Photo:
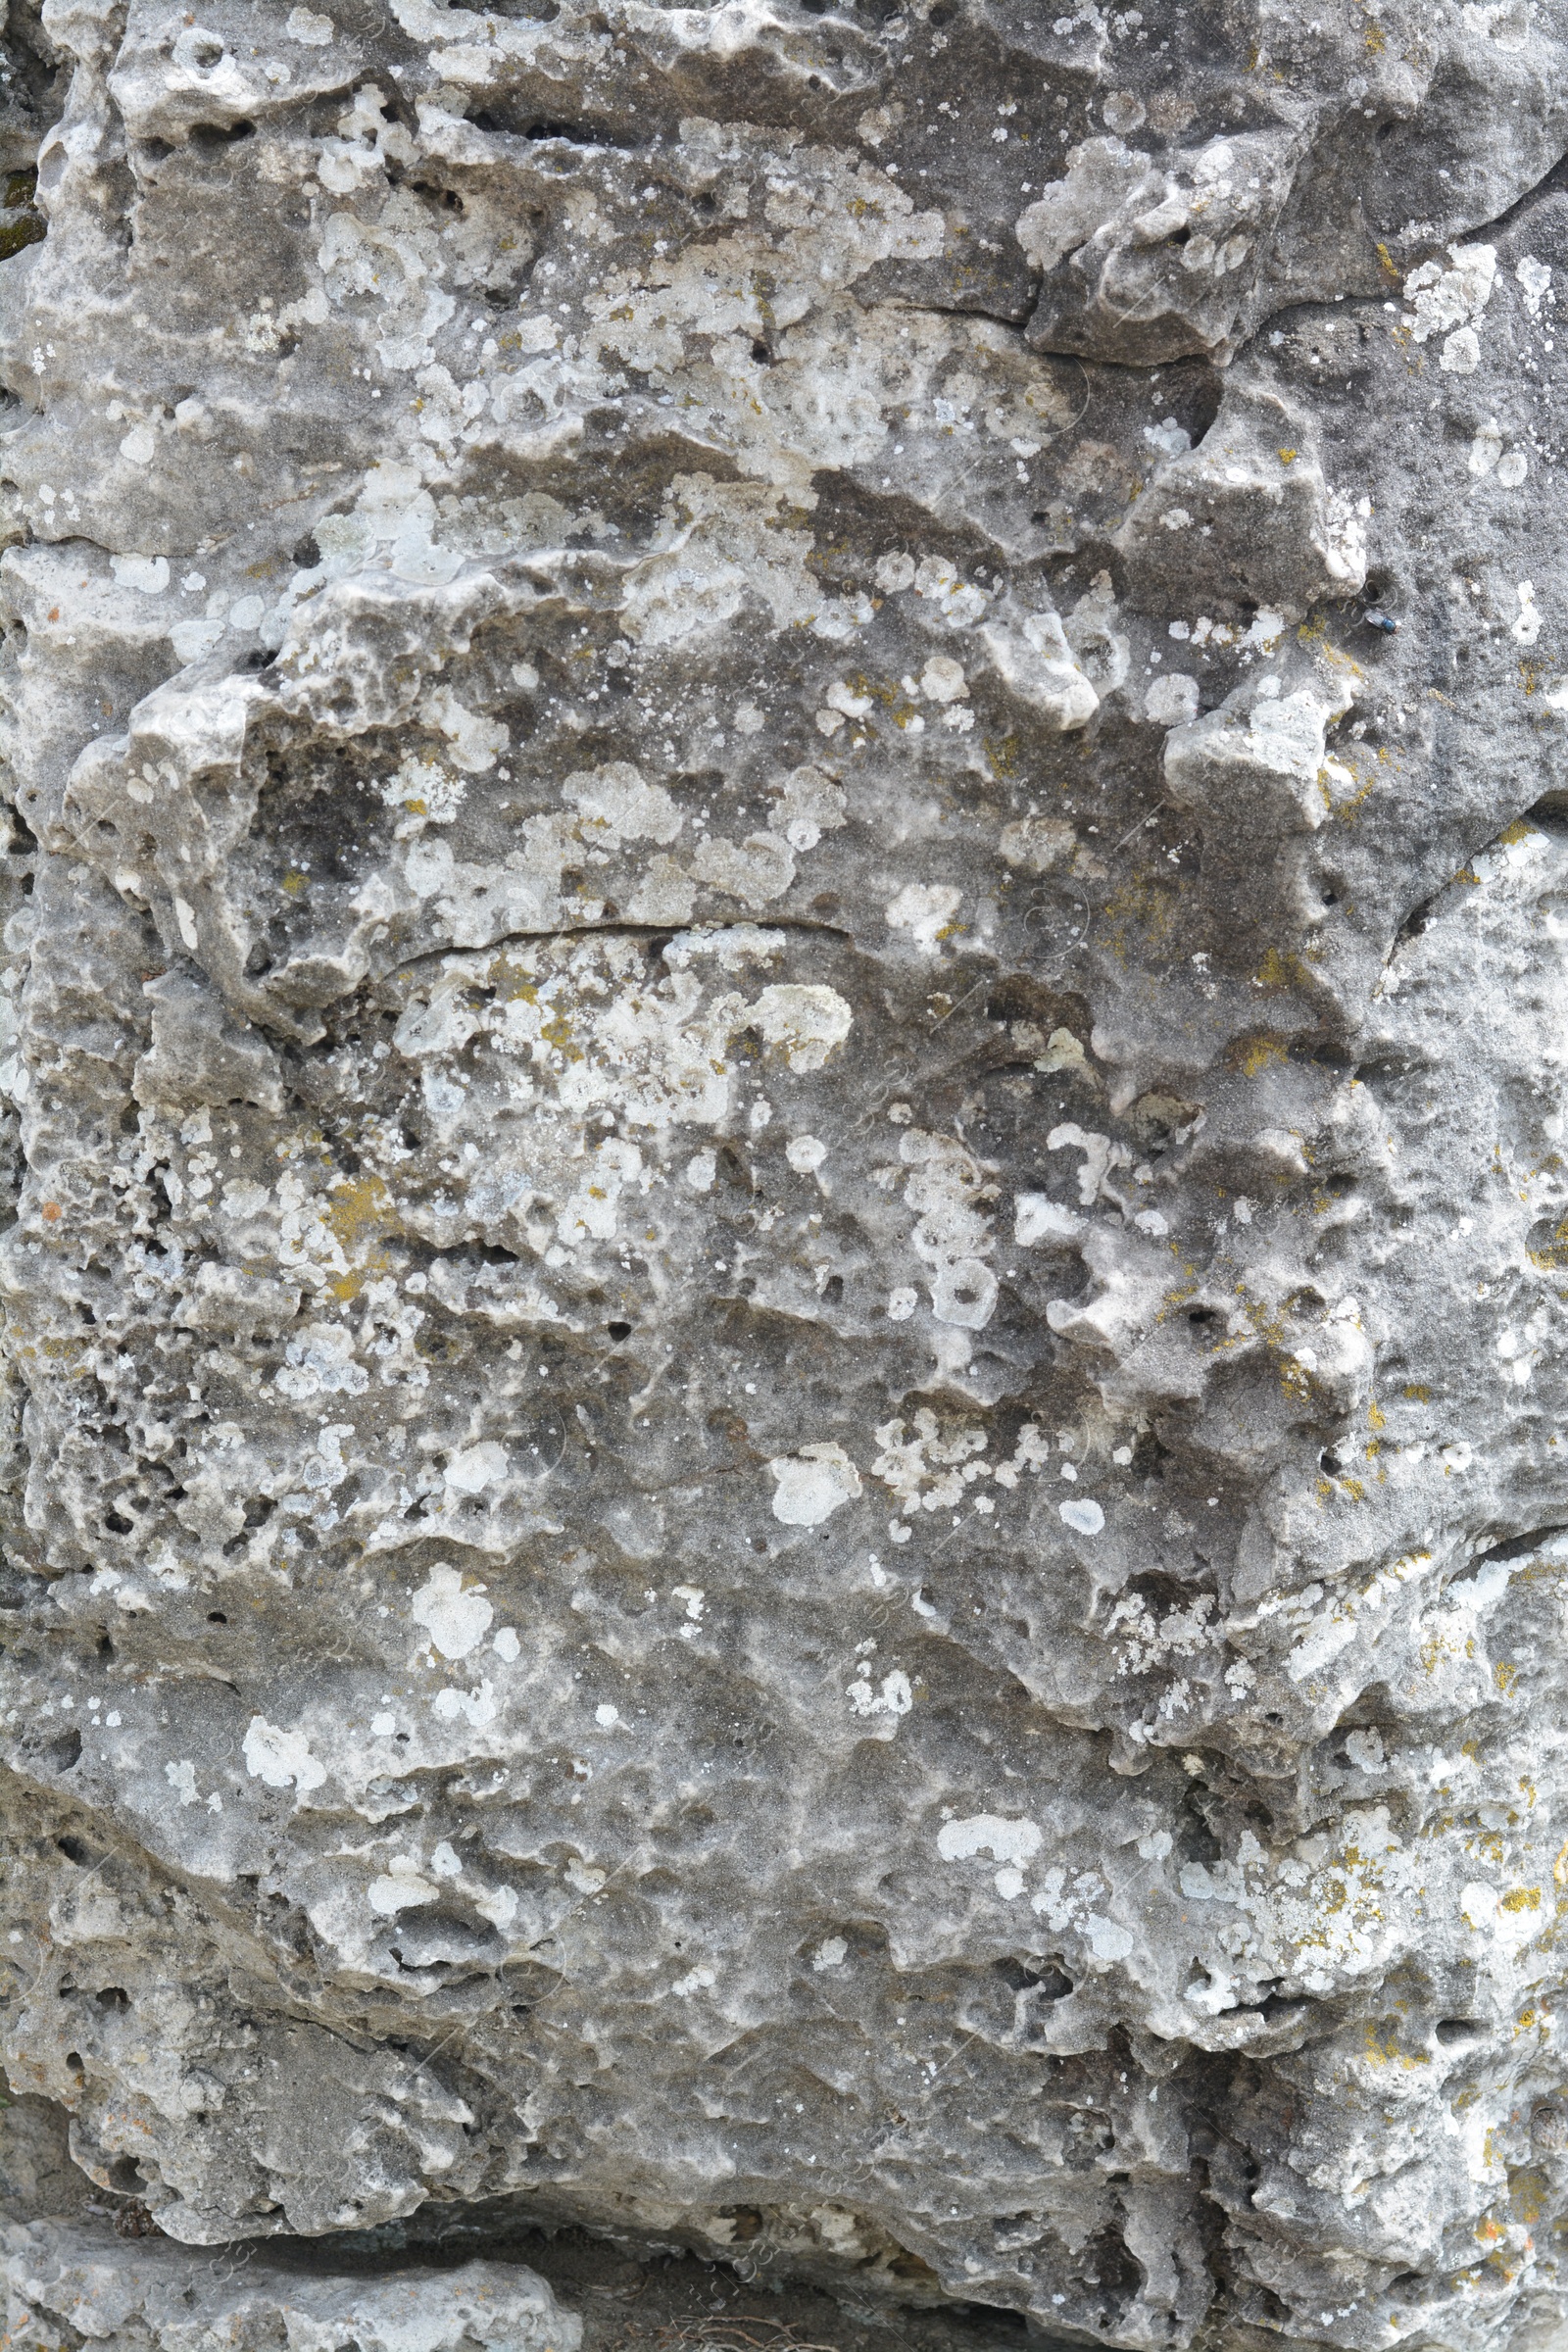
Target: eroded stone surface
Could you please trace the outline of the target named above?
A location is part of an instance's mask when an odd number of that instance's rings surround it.
[[[1563,1820],[1563,970],[1561,358],[1563,14],[1544,4],[1036,14],[1004,5],[440,8],[51,6],[13,24],[11,252],[0,268],[10,543],[5,554],[7,1237],[6,2067],[69,2112],[77,2165],[189,2245],[356,2230],[478,2199],[788,2267],[859,2295],[966,2298],[1123,2346],[1552,2342],[1568,2120],[1554,2039]]]
[[[125,2242],[52,2221],[8,2226],[4,2241],[8,2328],[24,2339],[42,2330],[122,2352],[186,2352],[220,2342],[242,2352],[268,2352],[282,2343],[316,2352],[578,2352],[581,2323],[561,2311],[546,2283],[522,2266],[473,2262],[452,2271],[406,2271],[390,2277],[315,2277],[246,2260],[205,2261],[164,2240]]]

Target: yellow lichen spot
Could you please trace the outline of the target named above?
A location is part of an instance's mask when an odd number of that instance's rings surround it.
[[[1510,2216],[1516,2222],[1530,2227],[1539,2220],[1547,2203],[1548,2189],[1544,2174],[1537,2168],[1508,2168],[1508,2200]]]
[[[1272,945],[1266,952],[1254,979],[1255,984],[1266,989],[1283,990],[1309,984],[1309,978],[1299,957],[1293,954],[1283,954]]]
[[[345,1254],[364,1244],[394,1220],[395,1205],[384,1182],[374,1173],[344,1179],[332,1189],[325,1219]]]
[[[1498,1660],[1494,1666],[1494,1677],[1495,1685],[1500,1693],[1506,1695],[1517,1679],[1518,1668],[1510,1662]]]
[[[1427,1386],[1420,1384],[1409,1384],[1404,1387],[1402,1394],[1409,1400],[1425,1402],[1430,1400],[1431,1391]]]
[[[1510,846],[1534,837],[1537,831],[1524,816],[1512,821],[1498,837],[1499,846]]]
[[[1539,1910],[1542,1903],[1542,1890],[1538,1886],[1526,1888],[1516,1888],[1501,1898],[1499,1909],[1514,1914]]]
[[[1386,1418],[1375,1398],[1369,1402],[1368,1415],[1369,1425],[1372,1429],[1380,1431],[1386,1427]]]
[[[283,875],[282,884],[283,891],[291,896],[296,896],[307,887],[308,877],[305,873],[296,869],[291,869]]]
[[[1282,464],[1287,466],[1293,464],[1298,453],[1295,448],[1282,448],[1277,453]]]
[[[1273,1063],[1287,1063],[1288,1055],[1284,1045],[1272,1038],[1262,1037],[1250,1041],[1239,1051],[1238,1065],[1246,1076],[1254,1078]]]
[[[1527,1252],[1532,1262],[1540,1271],[1553,1273],[1568,1271],[1568,1218],[1563,1218],[1554,1229],[1549,1242],[1540,1249],[1527,1246]]]

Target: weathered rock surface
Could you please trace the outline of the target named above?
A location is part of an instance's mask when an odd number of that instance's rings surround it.
[[[581,2323],[560,2311],[548,2286],[525,2268],[477,2262],[448,2271],[406,2271],[385,2278],[312,2277],[263,2262],[202,2262],[163,2239],[126,2243],[49,2221],[8,2228],[5,2260],[9,2330],[24,2338],[62,2330],[116,2352],[188,2352],[220,2343],[241,2352],[270,2352],[283,2343],[304,2352],[578,2352]]]
[[[1563,2340],[1568,2103],[1557,2018],[1568,1848],[1565,1029],[1568,1025],[1568,522],[1558,309],[1568,262],[1568,14],[1560,0],[1031,11],[1011,0],[507,1],[506,7],[51,0],[10,23],[0,241],[6,1117],[3,2055],[14,2084],[69,2111],[76,2166],[191,2248],[493,2209],[769,2263],[860,2299],[967,2300],[1111,2345],[1551,2346]],[[575,2342],[526,2271],[298,2278],[100,2237],[45,2167],[9,2243],[10,2289],[43,2326],[130,2344],[331,2343],[450,2345]]]

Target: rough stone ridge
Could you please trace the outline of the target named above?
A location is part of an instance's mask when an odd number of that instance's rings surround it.
[[[162,2242],[128,2243],[41,2220],[6,2230],[7,2327],[13,2336],[65,2329],[111,2352],[203,2352],[218,2344],[248,2352],[579,2352],[581,2322],[560,2311],[549,2288],[527,2269],[475,2261],[454,2271],[406,2271],[389,2278],[316,2277],[247,2260],[195,2262],[186,2250]]]
[[[1110,11],[1069,0],[508,0],[488,11],[422,0],[14,0],[0,105],[4,1137],[0,2050],[14,2085],[68,2112],[74,2164],[187,2250],[503,2212],[774,2267],[852,2297],[1022,2312],[1047,2340],[1256,2352],[1271,2343],[1546,2352],[1565,2340],[1568,2095],[1558,2038],[1568,1858],[1567,514],[1559,310],[1568,256],[1566,0],[1215,0]],[[367,2278],[117,2239],[43,2168],[7,2239],[13,2323],[137,2352],[222,2343],[574,2351],[576,2326],[519,2267]]]

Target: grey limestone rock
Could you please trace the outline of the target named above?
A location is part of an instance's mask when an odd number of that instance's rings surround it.
[[[7,2227],[5,2253],[8,2328],[13,2337],[38,2341],[40,2330],[115,2352],[205,2352],[219,2344],[241,2352],[579,2352],[581,2323],[560,2310],[547,2284],[521,2266],[473,2261],[456,2270],[406,2270],[391,2276],[314,2275],[248,2258],[203,2258],[161,2239],[126,2242],[49,2220]]]
[[[490,10],[416,0],[18,0],[6,37],[0,273],[4,1117],[0,2047],[35,2137],[54,2101],[92,2195],[145,2207],[164,2237],[119,2242],[42,2156],[8,2199],[10,2293],[40,2325],[122,2345],[558,2346],[575,2334],[526,2272],[290,2272],[290,2241],[503,2214],[764,2266],[872,2304],[991,2306],[1055,2342],[1255,2352],[1270,2343],[1545,2352],[1565,2340],[1568,2069],[1559,2053],[1568,1866],[1568,11],[1561,0],[1231,0],[1106,10],[1069,0],[507,0]]]

